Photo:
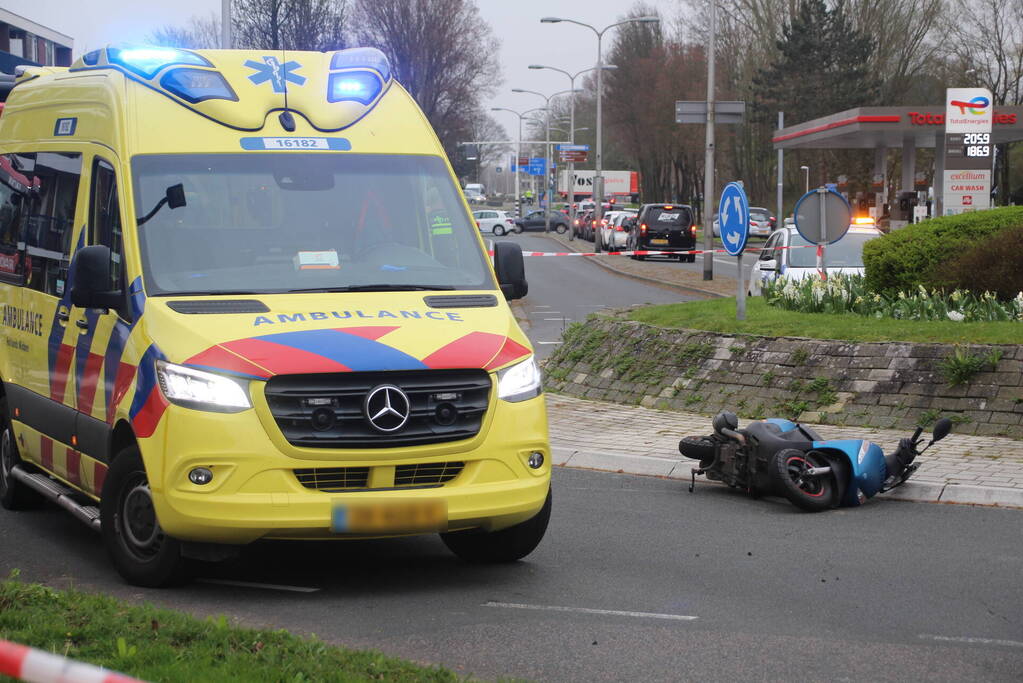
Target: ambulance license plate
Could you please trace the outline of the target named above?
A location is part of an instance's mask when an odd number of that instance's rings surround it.
[[[392,501],[335,503],[332,510],[332,531],[336,533],[391,533],[444,531],[447,527],[447,506],[444,500],[396,500]]]
[[[650,243],[654,245],[667,245],[669,240],[665,239],[652,239],[651,238]]]

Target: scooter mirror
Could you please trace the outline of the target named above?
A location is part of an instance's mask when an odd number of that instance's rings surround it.
[[[738,418],[734,413],[727,411],[722,411],[716,415],[712,422],[713,427],[716,433],[722,433],[722,429],[736,430],[738,426]]]
[[[941,418],[936,424],[933,431],[932,442],[936,442],[946,437],[952,431],[952,421],[948,418]]]

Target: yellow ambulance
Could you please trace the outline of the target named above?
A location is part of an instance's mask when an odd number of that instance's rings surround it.
[[[183,580],[196,559],[217,560],[258,539],[367,538],[438,532],[450,550],[469,562],[507,562],[529,555],[545,534],[551,507],[549,441],[540,371],[506,300],[527,294],[521,250],[513,243],[497,243],[491,260],[432,127],[377,49],[360,48],[333,52],[209,51],[117,45],[86,53],[71,68],[25,67],[9,89],[0,120],[0,270],[4,342],[0,346],[0,502],[10,510],[48,498],[99,532],[115,568],[131,583],[158,587]]]

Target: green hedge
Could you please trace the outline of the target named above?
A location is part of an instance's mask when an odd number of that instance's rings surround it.
[[[895,230],[889,234],[865,244],[863,257],[866,269],[866,283],[872,291],[891,294],[900,291],[914,290],[921,285],[930,288],[940,286],[940,268],[987,238],[1006,229],[1023,226],[1023,207],[1005,207],[984,211],[936,218]]]

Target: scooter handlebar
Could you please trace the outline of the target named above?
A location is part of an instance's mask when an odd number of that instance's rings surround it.
[[[911,439],[911,440],[914,445],[919,442],[921,436],[923,432],[923,427],[917,426],[917,427]]]

